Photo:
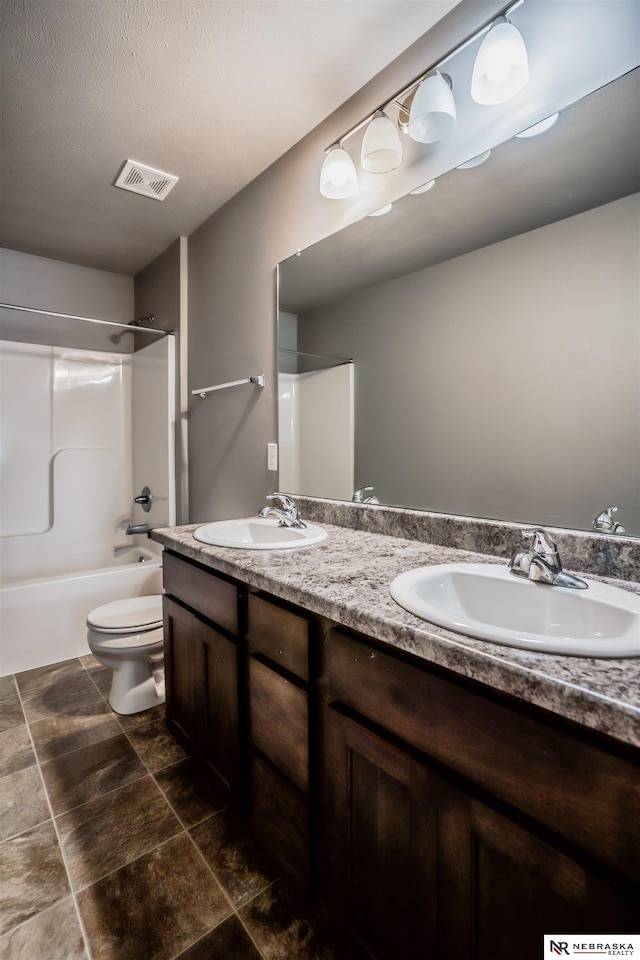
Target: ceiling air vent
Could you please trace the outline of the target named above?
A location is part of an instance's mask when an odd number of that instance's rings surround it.
[[[164,200],[180,178],[131,160],[126,160],[114,186],[158,200]]]

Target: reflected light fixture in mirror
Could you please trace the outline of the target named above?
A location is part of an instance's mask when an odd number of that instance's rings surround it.
[[[549,130],[555,123],[559,117],[559,113],[555,113],[550,116],[515,135],[518,139],[524,139],[537,136]]]
[[[419,195],[429,191],[435,186],[436,180],[434,179],[423,184],[411,191],[410,190],[410,195]]]
[[[414,140],[421,143],[435,143],[443,140],[452,132],[457,120],[455,100],[453,95],[451,78],[446,74],[441,74],[438,70],[434,70],[423,80],[417,90],[412,102],[409,119],[409,136]]]
[[[370,173],[380,174],[389,172],[399,167],[403,159],[402,147],[397,127],[383,111],[378,111],[367,127],[362,143],[361,152],[361,164],[364,170]]]
[[[456,169],[463,170],[470,169],[478,166],[485,162],[491,156],[491,150],[489,149],[481,153],[458,165]]]
[[[494,105],[509,101],[524,89],[529,77],[527,50],[523,39],[517,28],[503,16],[493,23],[491,28],[483,40],[475,60],[472,77],[471,94],[473,100],[482,105]]]
[[[331,147],[325,158],[320,175],[320,193],[330,199],[341,199],[350,197],[357,192],[358,186],[357,174],[351,157],[340,145]]]
[[[368,217],[377,217],[385,215],[391,211],[393,207],[393,203],[388,203],[382,207],[375,210],[368,214]]]

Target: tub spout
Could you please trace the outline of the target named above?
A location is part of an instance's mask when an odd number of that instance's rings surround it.
[[[129,524],[125,530],[126,535],[143,534],[148,534],[150,529],[148,524]]]

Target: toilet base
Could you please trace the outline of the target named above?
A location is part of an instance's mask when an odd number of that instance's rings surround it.
[[[165,703],[164,676],[161,661],[157,664],[146,660],[129,660],[121,662],[113,672],[111,688],[108,701],[114,712],[123,715],[131,715]]]

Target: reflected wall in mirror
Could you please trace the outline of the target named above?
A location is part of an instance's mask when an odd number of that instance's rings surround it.
[[[310,353],[354,358],[355,386],[354,486],[373,485],[381,503],[455,514],[589,530],[600,511],[613,504],[627,535],[640,536],[640,324],[639,257],[640,187],[639,70],[634,70],[561,112],[558,122],[540,138],[510,140],[492,151],[490,161],[472,169],[449,171],[428,193],[402,198],[387,217],[365,218],[279,265],[280,310],[289,315],[280,333],[280,345]],[[316,488],[312,495],[336,496]]]

